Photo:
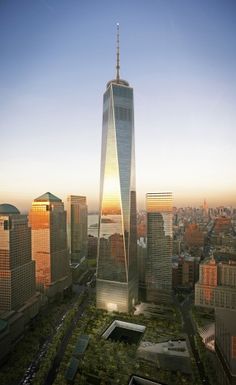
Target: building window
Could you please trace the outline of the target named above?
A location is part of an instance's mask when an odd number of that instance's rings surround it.
[[[232,341],[232,358],[235,359],[236,357],[236,336],[232,336],[231,339],[232,337],[231,343]]]
[[[8,220],[4,220],[4,230],[9,230],[9,221]]]

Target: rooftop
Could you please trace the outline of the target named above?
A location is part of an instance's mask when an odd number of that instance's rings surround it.
[[[19,210],[14,206],[10,204],[4,203],[5,204],[0,204],[0,214],[20,214]]]
[[[66,380],[69,381],[73,381],[77,372],[79,365],[79,360],[77,358],[73,357],[72,357],[70,361],[69,366],[67,368],[65,375]]]
[[[179,371],[188,374],[192,371],[190,356],[187,345],[185,340],[179,340],[177,341],[169,341],[162,343],[154,343],[147,341],[141,343],[137,351],[137,355],[139,358],[149,362],[156,363],[157,367],[166,370],[175,371],[173,372]]]
[[[57,197],[51,193],[50,192],[46,192],[46,193],[42,195],[35,199],[34,198],[34,202],[61,202],[61,199]]]
[[[118,79],[112,79],[114,80],[110,80],[107,84],[106,86],[107,88],[112,84],[114,84],[120,86],[125,86],[129,87],[129,83],[126,81],[121,79],[117,80]]]
[[[73,355],[77,358],[85,353],[87,347],[89,342],[89,336],[87,335],[81,335],[78,340],[74,350]]]
[[[140,346],[138,350],[141,351],[150,351],[148,352],[163,354],[173,356],[180,356],[189,357],[189,354],[186,342],[185,340],[181,340],[175,341],[169,340],[169,341],[162,343],[154,343],[147,341],[141,342]]]

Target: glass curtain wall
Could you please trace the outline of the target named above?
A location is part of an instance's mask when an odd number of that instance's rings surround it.
[[[97,307],[109,310],[129,311],[137,300],[137,257],[136,210],[135,173],[134,144],[133,90],[125,84],[118,84],[110,82],[104,95],[103,104],[103,131],[102,138],[100,208],[97,275]]]

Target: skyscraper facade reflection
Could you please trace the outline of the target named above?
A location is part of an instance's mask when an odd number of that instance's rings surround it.
[[[88,242],[88,216],[86,198],[85,196],[79,196],[71,195],[67,197],[67,236],[68,246],[71,262],[79,262],[82,258],[87,256]]]
[[[16,207],[9,204],[0,204],[0,363],[5,360],[15,345],[21,338],[31,320],[35,318],[38,313],[40,304],[40,295],[36,292],[35,271],[35,263],[31,257],[31,230],[28,224],[28,219],[26,215],[22,215]],[[0,379],[4,380],[2,375]]]
[[[170,296],[172,288],[172,258],[173,240],[172,217],[173,196],[171,192],[164,192],[162,193],[149,193],[146,195],[147,217],[147,255],[146,278],[147,300],[157,302],[164,302],[170,299]]]
[[[17,208],[9,204],[2,204],[0,207],[0,311],[10,311],[18,309],[36,294],[35,277],[35,263],[31,258],[31,232],[26,215],[21,215]]]
[[[134,136],[134,120],[133,91],[128,82],[120,79],[119,72],[119,31],[118,29],[117,40],[117,74],[116,79],[109,82],[103,98],[103,120],[101,166],[99,231],[98,240],[97,281],[97,307],[109,310],[114,310],[127,313],[137,301],[137,243],[136,210],[135,171]]]
[[[63,202],[57,197],[49,192],[47,192],[33,201],[29,217],[32,230],[32,257],[36,264],[36,282],[38,290],[45,293],[48,297],[52,297],[59,292],[62,292],[71,285],[71,282],[69,266],[69,260],[67,247],[66,226],[66,214]]]

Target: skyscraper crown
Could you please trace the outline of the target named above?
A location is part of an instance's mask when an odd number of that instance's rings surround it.
[[[5,204],[0,204],[0,214],[20,214],[19,210],[14,206],[13,205],[4,203]]]
[[[46,192],[46,193],[35,199],[33,200],[36,202],[44,202],[42,201],[51,202],[61,202],[61,199],[60,199],[54,195],[49,192]]]

